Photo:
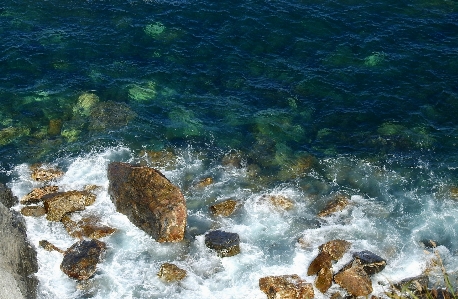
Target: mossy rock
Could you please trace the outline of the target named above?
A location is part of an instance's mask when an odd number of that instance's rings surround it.
[[[194,113],[192,111],[181,108],[178,108],[169,113],[169,117],[171,122],[171,126],[167,128],[167,136],[170,138],[182,138],[202,135],[203,131],[203,125],[199,119],[195,117]]]
[[[91,113],[91,111],[100,101],[98,96],[92,93],[84,93],[78,97],[78,99],[77,103],[73,108],[73,113],[74,117],[81,116],[89,116]]]
[[[136,84],[135,84],[130,87],[128,91],[129,99],[133,99],[132,100],[141,102],[150,100],[154,99],[157,95],[156,84],[155,82],[150,81],[140,85]]]
[[[30,129],[25,127],[10,127],[0,130],[0,145],[5,145],[10,143],[14,141],[14,140],[23,136],[26,136],[30,134]]]
[[[99,131],[108,129],[113,128],[118,128],[127,125],[129,121],[130,121],[136,117],[136,113],[132,111],[128,105],[124,103],[120,103],[111,101],[101,102],[95,106],[91,113],[89,124],[89,130]]]

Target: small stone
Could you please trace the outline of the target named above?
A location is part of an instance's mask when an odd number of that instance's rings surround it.
[[[98,218],[93,216],[85,217],[77,222],[72,220],[69,215],[64,215],[61,220],[65,228],[70,236],[77,238],[87,237],[93,239],[99,239],[110,235],[114,233],[116,229],[100,224]]]
[[[59,192],[48,194],[43,197],[44,204],[47,214],[47,220],[52,221],[60,221],[65,214],[68,213],[81,210],[84,210],[86,206],[90,205],[95,202],[96,196],[90,192],[82,191],[68,191],[66,192]]]
[[[237,201],[235,200],[229,199],[224,201],[223,201],[214,205],[210,206],[210,211],[211,211],[213,215],[221,216],[225,216],[225,217],[229,216],[234,212],[237,205]]]
[[[232,149],[229,153],[225,154],[223,158],[222,159],[222,165],[225,166],[230,166],[236,168],[241,168],[242,166],[242,155],[240,152],[233,150]]]
[[[317,256],[311,263],[307,271],[307,275],[314,275],[318,273],[321,269],[326,268],[330,269],[332,267],[331,256],[326,252],[320,252]]]
[[[60,170],[51,168],[45,168],[39,165],[32,165],[31,168],[32,172],[31,176],[34,180],[43,182],[44,181],[48,181],[59,178],[60,177],[65,173]]]
[[[320,217],[324,217],[329,216],[329,215],[343,210],[349,203],[349,201],[347,197],[343,195],[339,194],[335,196],[335,197],[332,201],[328,203],[324,209],[318,213],[319,218]]]
[[[57,247],[48,241],[46,240],[42,240],[40,241],[39,242],[39,246],[43,248],[48,251],[56,251],[62,253],[66,252]]]
[[[259,279],[259,286],[261,290],[267,295],[268,299],[309,299],[314,298],[314,294],[313,285],[307,282],[302,279],[296,274],[290,275],[272,276],[264,277]]]
[[[328,253],[331,257],[332,260],[338,260],[347,252],[351,245],[351,243],[347,241],[343,240],[336,239],[328,242],[324,244],[319,247],[320,252],[324,252]]]
[[[239,247],[240,239],[238,233],[232,233],[219,230],[215,230],[210,232],[205,235],[205,243],[208,248],[215,250],[220,257],[228,257],[233,256],[241,252]]]
[[[200,188],[206,187],[207,186],[213,183],[213,179],[210,177],[206,177],[208,178],[205,178],[198,183],[197,184],[196,186]]]
[[[53,136],[55,136],[60,135],[62,127],[63,121],[60,119],[51,119],[49,122],[48,128],[47,131],[48,135]]]
[[[27,205],[30,204],[35,204],[41,202],[43,196],[52,193],[57,192],[59,188],[58,186],[46,186],[39,188],[35,188],[21,199],[21,204]]]
[[[63,272],[70,277],[79,280],[89,279],[95,273],[97,266],[101,259],[102,255],[106,249],[106,244],[97,240],[83,240],[77,242],[65,251],[63,259],[60,267]]]
[[[347,291],[350,295],[358,297],[359,296],[365,296],[369,295],[373,291],[371,279],[370,278],[361,266],[354,266],[350,268],[340,272],[335,275],[334,281]]]
[[[44,207],[40,206],[26,206],[21,209],[21,214],[25,216],[38,217],[42,216],[46,214],[46,211]]]
[[[318,273],[316,278],[315,281],[315,286],[321,293],[325,293],[331,286],[333,281],[333,273],[331,268],[322,268]]]
[[[179,281],[185,278],[187,274],[186,270],[181,269],[177,266],[173,264],[169,263],[165,263],[163,264],[162,264],[158,273],[157,274],[161,279],[167,282],[170,282]]]

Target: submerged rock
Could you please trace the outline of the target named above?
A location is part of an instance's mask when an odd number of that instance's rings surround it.
[[[205,235],[205,243],[208,248],[215,250],[220,257],[228,257],[236,255],[240,252],[239,243],[240,245],[240,239],[238,234],[234,233],[227,232],[219,230],[215,230],[210,232]]]
[[[99,97],[96,95],[92,93],[84,93],[79,96],[76,104],[73,108],[73,116],[75,117],[84,116],[88,117],[91,113],[91,111],[99,102]]]
[[[229,216],[234,212],[237,205],[237,201],[232,199],[228,199],[228,200],[223,201],[211,206],[210,207],[210,211],[211,211],[213,215],[220,216],[228,217]]]
[[[354,266],[338,273],[334,277],[334,281],[347,291],[350,295],[358,297],[359,296],[366,296],[373,292],[372,282],[368,274],[364,271],[363,267],[359,266]]]
[[[38,217],[42,216],[46,214],[46,211],[44,207],[40,206],[26,206],[21,209],[21,214],[24,216]]]
[[[84,210],[86,206],[93,204],[96,198],[94,194],[84,191],[68,191],[66,192],[59,192],[48,194],[43,197],[44,204],[47,214],[47,219],[50,221],[60,221],[65,214],[76,211]]]
[[[259,279],[259,286],[261,290],[266,294],[269,299],[309,299],[314,298],[314,292],[312,284],[308,283],[302,279],[296,274],[291,275],[271,276],[264,277]]]
[[[85,217],[78,221],[73,221],[69,215],[66,215],[62,217],[61,221],[70,236],[77,238],[81,238],[85,237],[93,239],[99,239],[110,235],[114,233],[117,229],[98,223],[100,222],[98,218],[94,216]]]
[[[262,195],[261,199],[274,207],[274,208],[282,210],[289,210],[293,208],[294,204],[294,202],[288,198],[284,196],[280,195]]]
[[[324,209],[319,212],[318,215],[320,217],[325,217],[331,214],[342,211],[349,203],[349,201],[347,197],[339,194],[335,196],[333,200],[332,200],[326,205]]]
[[[187,213],[186,202],[179,188],[172,184],[161,172],[149,167],[133,166],[127,163],[113,162],[108,165],[109,193],[117,211],[126,215],[132,223],[153,237],[159,242],[175,242],[183,240],[187,217]]]
[[[203,179],[197,183],[196,187],[201,188],[203,188],[212,184],[213,182],[213,178],[209,177]]]
[[[30,204],[35,204],[41,202],[43,196],[48,194],[57,192],[59,188],[58,186],[46,186],[39,188],[35,188],[21,199],[21,204],[27,205]]]
[[[187,274],[186,270],[181,269],[177,266],[173,264],[169,263],[166,263],[162,264],[158,273],[157,274],[161,279],[167,282],[179,281],[185,278]]]
[[[118,128],[127,125],[129,121],[130,121],[136,117],[136,113],[132,111],[128,105],[124,103],[119,103],[111,101],[98,103],[91,111],[89,122],[89,130],[100,131],[112,128]]]
[[[56,251],[60,253],[65,253],[65,251],[57,247],[53,244],[46,240],[42,240],[40,241],[39,242],[39,246],[48,251]]]
[[[31,166],[32,174],[31,173],[32,179],[33,179],[37,181],[44,182],[59,178],[60,177],[64,174],[64,172],[58,169],[51,168],[40,166],[42,165],[33,165]]]
[[[89,279],[95,273],[97,266],[101,259],[102,255],[106,249],[105,243],[97,240],[83,240],[76,243],[66,250],[60,267],[63,272],[70,277],[79,280]]]

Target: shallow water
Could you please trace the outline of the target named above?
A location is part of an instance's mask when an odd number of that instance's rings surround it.
[[[31,181],[29,166],[40,161],[63,169],[66,175],[57,182],[65,190],[82,189],[85,184],[99,184],[96,203],[86,211],[100,215],[104,221],[119,231],[106,239],[109,251],[87,290],[81,290],[59,270],[61,256],[38,249],[41,298],[266,298],[257,285],[261,276],[295,273],[313,283],[314,277],[306,277],[306,270],[321,244],[337,237],[352,242],[351,252],[369,249],[388,260],[387,269],[373,277],[374,293],[381,294],[390,281],[421,274],[433,255],[425,253],[420,241],[434,239],[448,271],[453,275],[457,269],[456,213],[458,204],[452,191],[457,185],[457,131],[458,100],[456,82],[458,78],[457,2],[451,1],[415,1],[405,4],[392,1],[239,1],[227,3],[209,3],[205,1],[54,1],[8,1],[0,6],[0,101],[0,178],[20,198],[41,184]],[[106,166],[111,161],[141,163],[158,168],[183,191],[188,207],[187,241],[182,244],[159,244],[129,223],[125,217],[117,213],[107,194]],[[204,232],[216,227],[240,234],[242,254],[234,257],[219,259],[203,245]],[[27,217],[30,241],[36,246],[41,238],[67,249],[74,241],[59,224]],[[155,276],[162,262],[171,261],[188,271],[187,279],[177,284],[164,284]],[[316,215],[336,192],[349,195],[351,205],[341,213],[322,219]],[[230,218],[213,218],[207,206],[232,197],[243,204]],[[295,202],[292,211],[278,211],[261,202],[262,195],[282,195]],[[172,152],[170,164],[155,163],[145,158],[144,150]],[[213,177],[214,183],[203,189],[193,187],[204,177]],[[231,153],[242,160],[235,168],[226,163]],[[350,252],[335,266],[335,271],[351,258]]]

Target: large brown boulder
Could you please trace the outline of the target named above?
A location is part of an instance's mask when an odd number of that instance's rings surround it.
[[[96,198],[95,194],[85,191],[69,191],[65,192],[57,192],[49,194],[42,197],[47,214],[47,220],[52,221],[60,221],[65,214],[76,211],[84,210],[86,206],[93,204]]]
[[[132,223],[153,237],[159,242],[175,242],[183,240],[187,217],[186,202],[179,188],[171,183],[162,173],[150,167],[136,166],[120,162],[113,162],[108,165],[109,193],[117,211],[126,215]]]
[[[62,271],[70,277],[79,280],[85,280],[93,276],[100,261],[106,249],[106,244],[97,240],[83,240],[76,243],[66,250],[60,267]]]
[[[302,279],[296,274],[290,275],[272,276],[264,277],[259,279],[259,286],[261,290],[266,294],[269,299],[310,299],[314,298],[314,292],[312,284],[308,283]]]

